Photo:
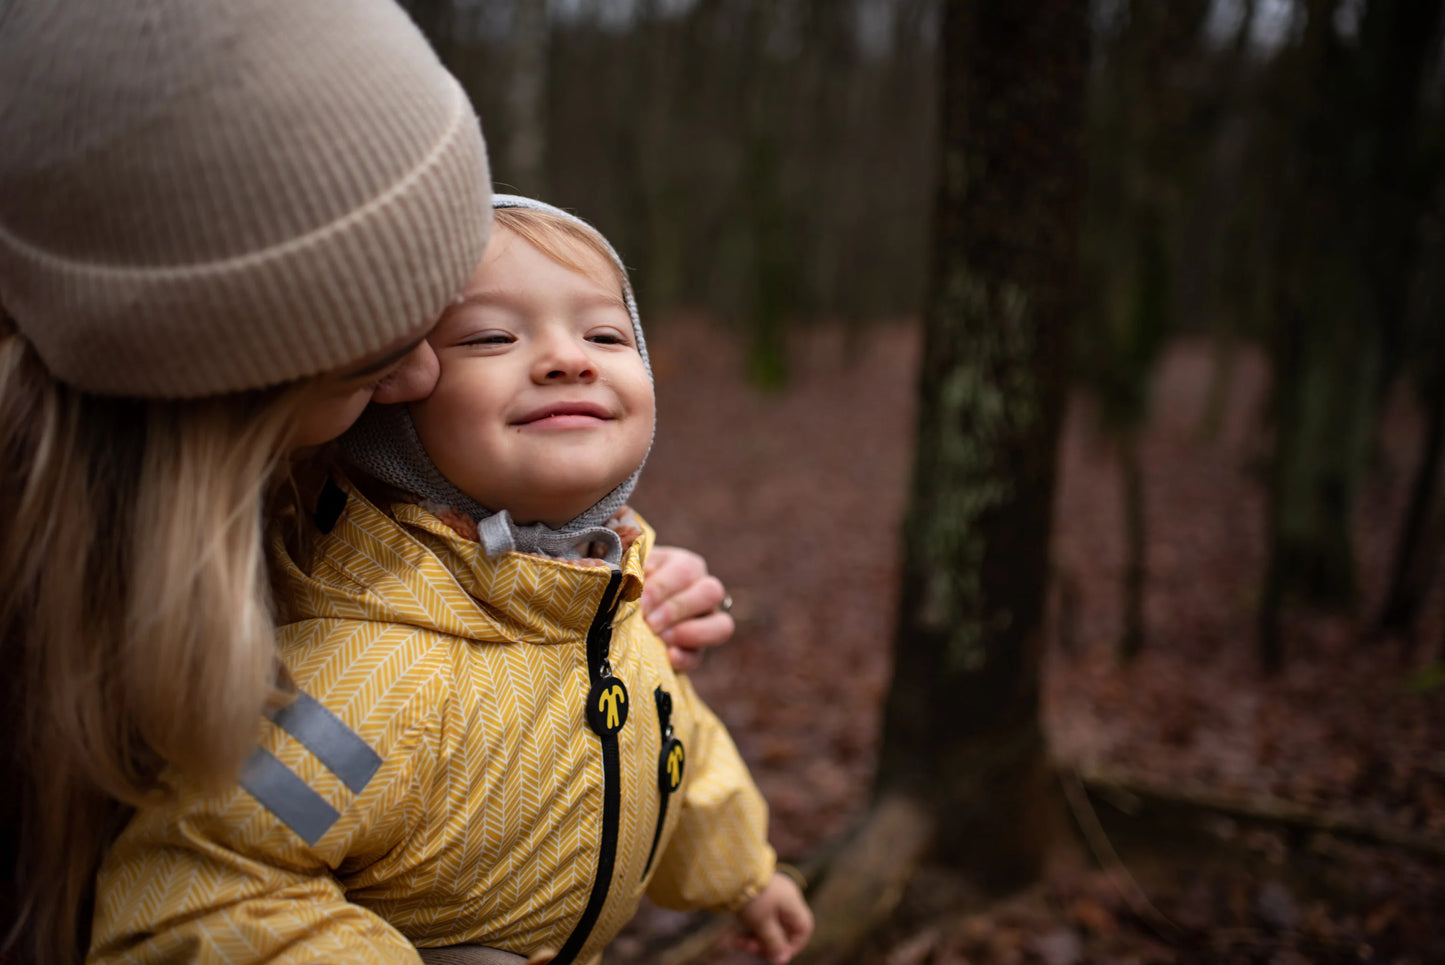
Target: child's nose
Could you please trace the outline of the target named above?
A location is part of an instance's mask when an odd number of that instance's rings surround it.
[[[539,382],[591,381],[597,377],[595,365],[583,348],[572,339],[555,338],[548,341],[534,365],[534,379]]]

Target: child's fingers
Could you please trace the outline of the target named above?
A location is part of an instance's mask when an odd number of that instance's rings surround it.
[[[756,938],[761,947],[761,955],[776,965],[781,965],[792,957],[793,949],[784,931],[780,918],[776,916],[769,916],[757,924],[755,931]]]
[[[750,933],[739,933],[734,935],[731,943],[733,947],[737,949],[753,955],[761,955],[761,948],[757,940]]]
[[[783,907],[779,916],[790,943],[790,955],[795,954],[805,946],[810,938],[814,928],[814,920],[810,909],[804,904],[797,907]]]

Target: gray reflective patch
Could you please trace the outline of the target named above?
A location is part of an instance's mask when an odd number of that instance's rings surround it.
[[[302,691],[291,704],[266,715],[309,750],[354,793],[360,793],[381,765],[381,757],[329,710],[309,695]]]
[[[243,764],[240,785],[309,845],[315,845],[340,816],[338,812],[276,757],[264,748],[257,747]]]

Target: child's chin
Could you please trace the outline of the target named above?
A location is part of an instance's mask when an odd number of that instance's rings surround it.
[[[512,518],[518,525],[544,524],[553,529],[560,529],[581,515],[605,495],[606,491],[594,497],[586,496],[577,496],[565,499],[550,500],[543,504],[534,502],[523,511],[512,511]]]

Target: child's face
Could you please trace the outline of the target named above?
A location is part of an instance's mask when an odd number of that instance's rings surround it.
[[[508,510],[519,523],[544,522],[556,528],[579,515],[631,475],[645,458],[653,432],[654,400],[651,382],[635,343],[631,322],[613,268],[594,252],[578,250],[574,257],[590,269],[587,274],[566,269],[511,231],[498,226],[459,304],[447,312],[429,339],[441,364],[436,391],[410,409],[419,435],[434,464],[456,486],[489,510]]]

